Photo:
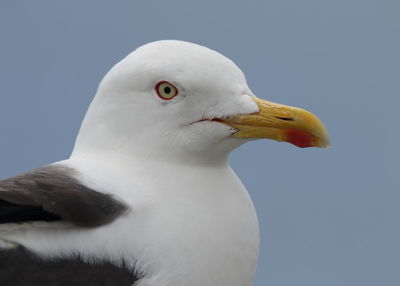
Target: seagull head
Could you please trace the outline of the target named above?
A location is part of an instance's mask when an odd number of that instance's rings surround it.
[[[329,147],[329,139],[326,129],[317,117],[305,110],[275,103],[256,97],[247,85],[243,72],[229,59],[217,52],[202,46],[188,42],[168,40],[153,42],[140,47],[114,66],[103,79],[84,119],[75,145],[74,154],[118,153],[124,156],[140,158],[183,161],[198,160],[219,160],[227,157],[230,151],[249,140],[263,138],[288,142],[300,147]]]

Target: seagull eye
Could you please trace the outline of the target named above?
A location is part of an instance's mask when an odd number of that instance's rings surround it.
[[[176,87],[170,83],[166,81],[161,81],[156,84],[155,89],[159,97],[164,100],[169,100],[173,98],[178,95],[178,91]]]

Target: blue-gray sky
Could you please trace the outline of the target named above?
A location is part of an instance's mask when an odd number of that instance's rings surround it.
[[[293,286],[353,286],[400,285],[400,202],[399,169],[400,43],[400,2],[395,0],[336,0],[214,1],[210,0],[194,1],[142,1],[15,0],[0,2],[0,133],[0,176],[4,178],[69,156],[81,120],[101,78],[113,64],[141,44],[158,39],[178,39],[192,41],[217,50],[234,60],[243,70],[254,93],[259,97],[308,109],[318,115],[325,123],[332,137],[333,149],[298,149],[288,144],[263,140],[245,145],[231,155],[232,165],[247,187],[257,207],[262,235],[260,260],[255,285]]]

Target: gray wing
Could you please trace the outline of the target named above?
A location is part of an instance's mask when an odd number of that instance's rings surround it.
[[[0,224],[41,221],[69,221],[78,226],[91,227],[103,225],[111,222],[124,213],[127,209],[125,205],[117,200],[111,195],[101,193],[91,189],[79,182],[74,175],[75,170],[61,165],[49,165],[11,178],[0,181]]]
[[[30,286],[34,285],[47,286],[82,286],[86,285],[107,286],[132,286],[140,278],[131,271],[127,270],[126,265],[122,265],[118,267],[107,261],[99,261],[95,263],[90,263],[76,256],[68,257],[61,257],[54,260],[45,260],[37,257],[28,250],[22,247],[12,249],[0,250],[0,285],[5,286]]]

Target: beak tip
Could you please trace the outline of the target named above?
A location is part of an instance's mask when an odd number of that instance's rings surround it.
[[[322,148],[329,149],[333,146],[331,146],[331,142],[329,137],[330,136],[326,135],[322,137],[317,137],[316,140],[317,138],[316,142],[317,141],[315,145],[315,147],[316,147]]]

